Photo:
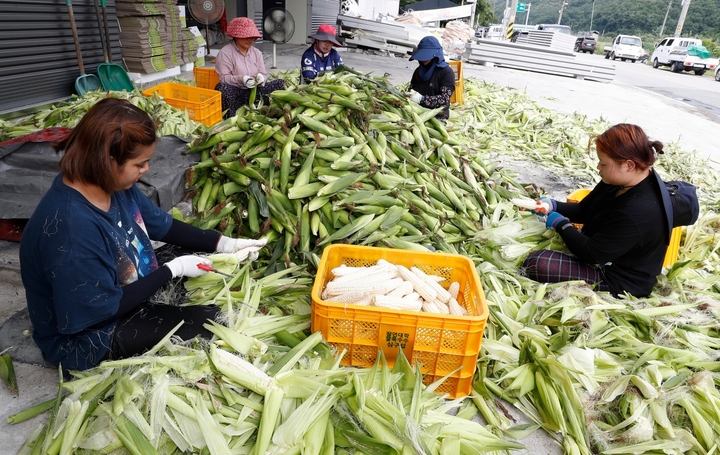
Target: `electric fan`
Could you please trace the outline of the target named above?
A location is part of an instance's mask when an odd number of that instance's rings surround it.
[[[223,14],[225,7],[224,0],[189,0],[188,7],[190,13],[194,20],[205,25],[205,29],[206,33],[205,37],[206,43],[207,55],[210,55],[209,25],[219,21]]]
[[[263,18],[263,28],[264,38],[270,40],[273,44],[273,54],[272,69],[276,69],[276,44],[284,44],[292,38],[295,28],[295,23],[293,17],[287,10],[279,8],[272,8],[267,11]]]

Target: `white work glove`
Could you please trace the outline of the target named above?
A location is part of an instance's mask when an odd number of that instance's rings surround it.
[[[248,259],[252,261],[256,260],[259,255],[259,250],[263,248],[267,243],[267,239],[265,238],[257,240],[249,239],[235,239],[225,236],[221,236],[217,248],[217,253],[236,254],[241,261]]]
[[[410,90],[407,94],[406,96],[412,101],[418,104],[421,102],[423,96],[419,93],[414,90]]]
[[[196,267],[199,264],[212,265],[212,261],[206,258],[194,255],[184,255],[176,258],[164,264],[164,265],[170,269],[173,278],[180,277],[197,277],[205,274],[209,272]]]
[[[247,75],[243,77],[243,84],[247,87],[245,88],[252,89],[256,84],[256,79],[252,77]]]
[[[264,74],[260,73],[258,73],[255,78],[256,82],[258,86],[262,86],[264,85],[266,81],[266,77]]]

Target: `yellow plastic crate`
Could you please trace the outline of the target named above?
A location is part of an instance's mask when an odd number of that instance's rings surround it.
[[[682,227],[675,227],[672,231],[669,245],[664,259],[663,266],[665,268],[672,266],[676,262],[679,255],[679,249],[682,233]],[[590,193],[591,189],[577,189],[567,197],[567,202],[580,202],[586,195]],[[575,226],[581,227],[581,225],[577,225]]]
[[[166,82],[142,91],[144,96],[152,96],[156,94],[163,98],[166,103],[181,110],[186,109],[189,117],[194,120],[207,126],[210,126],[222,120],[222,116],[221,95],[218,91],[200,88],[182,84]]]
[[[341,363],[346,366],[369,367],[374,364],[381,348],[389,365],[393,365],[400,349],[412,363],[419,362],[423,375],[423,383],[428,384],[446,375],[452,375],[437,390],[454,398],[469,395],[484,331],[489,312],[482,287],[473,262],[464,256],[439,253],[428,253],[382,248],[338,244],[329,246],[324,249],[312,291],[312,311],[311,324],[313,332],[320,331],[325,339],[339,350],[348,350]],[[468,316],[458,316],[337,303],[322,300],[320,296],[328,281],[332,279],[332,269],[343,264],[350,266],[372,266],[380,259],[408,267],[416,266],[427,273],[441,276],[446,279],[440,284],[447,288],[451,282],[458,281],[461,287],[457,302],[468,311]]]
[[[197,87],[214,90],[217,85],[219,81],[219,77],[214,67],[195,67],[193,71],[195,80]]]
[[[453,70],[455,74],[455,90],[451,98],[451,103],[456,103],[463,106],[464,83],[463,68],[461,61],[451,61],[448,62],[450,66]]]

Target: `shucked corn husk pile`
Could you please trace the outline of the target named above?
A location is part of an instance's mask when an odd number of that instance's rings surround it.
[[[716,177],[700,159],[673,146],[659,165],[662,173],[694,182],[701,190],[701,218],[695,226],[686,228],[678,262],[668,271],[650,297],[616,299],[580,283],[542,285],[523,278],[516,269],[527,252],[537,247],[565,248],[534,216],[519,212],[508,200],[512,195],[535,196],[536,187],[523,188],[493,161],[519,155],[555,172],[575,175],[580,186],[592,186],[594,161],[584,150],[588,135],[606,129],[604,122],[553,114],[514,91],[466,79],[466,108],[456,110],[444,131],[454,154],[409,143],[414,129],[442,141],[443,129],[399,97],[381,108],[394,107],[403,120],[374,111],[385,99],[370,90],[382,81],[355,74],[342,94],[361,107],[343,106],[353,117],[345,127],[353,142],[321,159],[334,135],[314,131],[297,117],[309,114],[296,99],[265,108],[242,112],[224,137],[254,137],[253,143],[216,140],[220,133],[201,139],[217,143],[204,151],[216,166],[203,159],[191,179],[197,188],[198,224],[254,236],[269,235],[278,246],[252,266],[239,267],[226,257],[213,257],[217,267],[237,277],[227,282],[213,273],[186,282],[188,304],[216,303],[227,313],[227,322],[210,326],[217,337],[213,344],[165,342],[144,357],[107,363],[64,385],[49,424],[32,435],[25,453],[58,453],[108,451],[123,445],[132,453],[351,453],[491,453],[516,447],[504,440],[520,439],[540,427],[559,442],[567,453],[713,453],[720,436],[718,381],[718,274]],[[379,358],[375,369],[342,369],[316,335],[308,336],[309,293],[320,248],[333,240],[407,248],[430,247],[468,255],[476,261],[491,312],[481,350],[471,399],[444,403],[420,385],[418,373],[401,361],[390,371]],[[223,349],[242,356],[269,375],[235,373],[221,358]],[[369,230],[340,230],[369,214],[396,220]],[[318,194],[331,170],[363,175]],[[516,425],[504,408],[510,404],[530,418],[531,425]],[[390,144],[384,167],[368,138],[380,141]],[[455,206],[448,188],[475,205]],[[291,198],[291,193],[314,183],[301,197]],[[245,157],[235,161],[226,157],[239,151]],[[388,189],[380,173],[396,183]],[[398,226],[391,234],[372,234]],[[488,424],[481,430],[476,414]],[[388,117],[372,123],[373,115]]]
[[[69,99],[34,114],[10,121],[0,119],[0,142],[26,135],[45,128],[58,127],[74,128],[85,113],[99,100],[106,97],[110,97],[126,99],[146,112],[156,121],[158,135],[175,135],[179,137],[193,137],[204,131],[205,126],[190,119],[186,111],[180,110],[164,102],[158,97],[145,97],[138,91],[129,92],[125,91],[115,91],[105,92],[96,90],[87,92],[83,97],[74,95]]]

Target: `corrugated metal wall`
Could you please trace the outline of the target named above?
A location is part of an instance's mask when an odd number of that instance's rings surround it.
[[[80,73],[66,3],[61,0],[0,0],[0,81],[0,115],[19,111],[70,97],[75,92],[74,83]],[[85,73],[94,73],[96,66],[104,61],[95,9],[93,0],[72,0],[72,6],[78,33]],[[113,62],[122,64],[114,0],[107,0],[108,21],[110,30]]]
[[[315,33],[320,25],[327,24],[337,27],[337,17],[340,12],[340,0],[312,0],[312,11],[311,30],[308,31],[308,35]]]

